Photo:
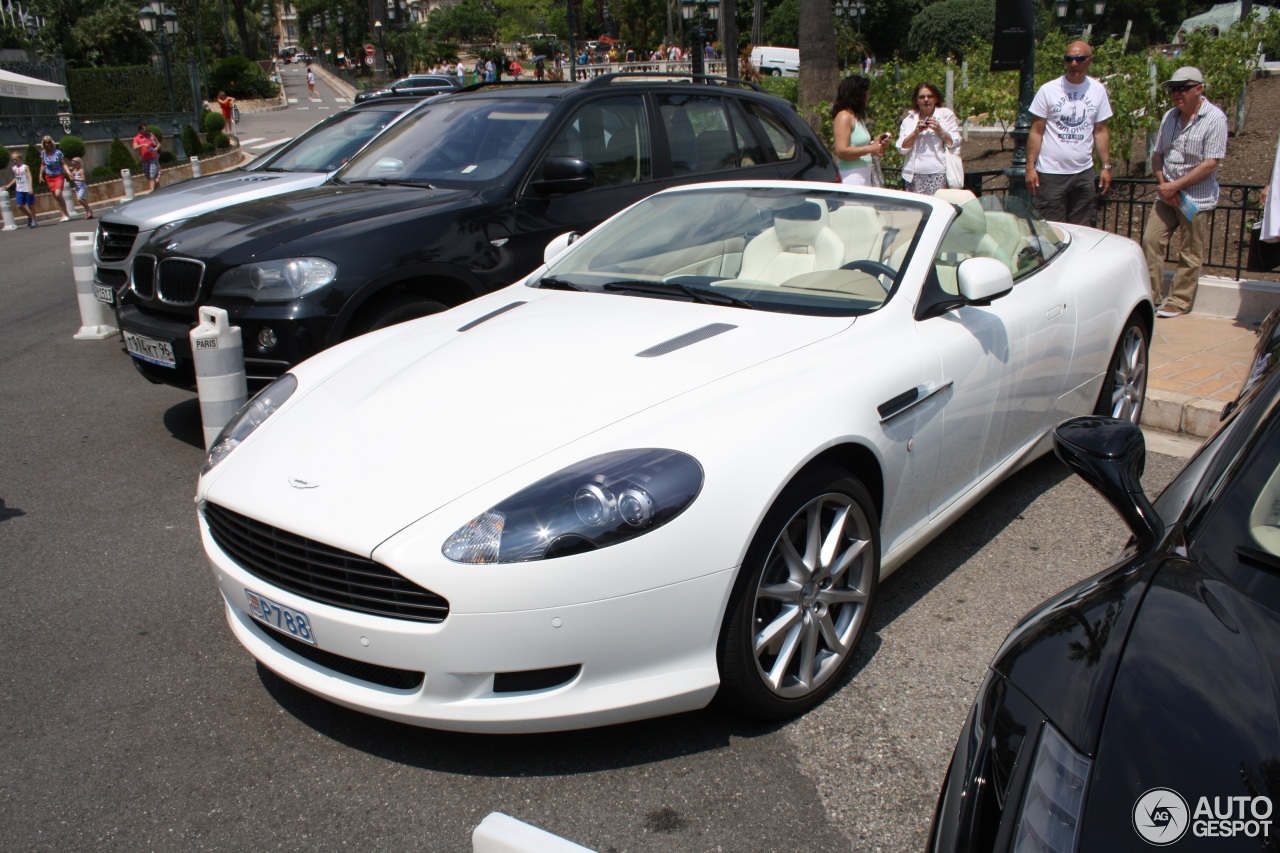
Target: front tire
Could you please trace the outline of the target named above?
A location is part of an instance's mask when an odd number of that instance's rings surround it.
[[[354,323],[349,337],[353,337],[446,310],[446,305],[411,294],[405,294],[393,299],[379,303],[363,312],[358,322]]]
[[[781,719],[801,714],[820,703],[835,689],[864,633],[877,586],[880,563],[880,535],[876,508],[862,483],[839,470],[818,469],[803,475],[787,487],[770,510],[749,549],[733,593],[721,633],[719,655],[721,686],[718,699],[726,705],[756,718]]]
[[[1093,414],[1125,420],[1135,425],[1139,425],[1145,399],[1149,359],[1149,347],[1148,334],[1144,326],[1135,319],[1131,318],[1121,335],[1109,363],[1101,392]]]
[[[769,71],[771,76],[778,77],[782,77],[782,69],[778,68],[774,68]]]

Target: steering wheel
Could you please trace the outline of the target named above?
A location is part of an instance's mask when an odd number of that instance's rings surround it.
[[[887,293],[896,281],[899,272],[883,262],[867,259],[856,259],[841,266],[840,270],[860,271],[870,273],[878,277],[883,276],[889,280],[890,285],[881,284]]]

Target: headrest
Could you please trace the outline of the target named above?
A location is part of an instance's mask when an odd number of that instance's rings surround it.
[[[776,212],[774,222],[777,239],[784,250],[799,246],[810,247],[816,242],[818,234],[823,230],[829,228],[829,218],[825,205],[818,202],[807,200],[801,204]]]
[[[935,191],[935,197],[941,200],[949,202],[956,205],[962,205],[976,198],[975,194],[971,191],[967,189],[944,188]]]

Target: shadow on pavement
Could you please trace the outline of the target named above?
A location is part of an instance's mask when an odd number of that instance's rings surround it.
[[[164,414],[163,421],[165,427],[173,437],[184,443],[202,450],[205,446],[198,398],[193,397],[170,407]]]

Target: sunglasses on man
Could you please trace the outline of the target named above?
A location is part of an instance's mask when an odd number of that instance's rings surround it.
[[[1084,63],[1089,61],[1093,58],[1092,55],[1072,55],[1068,54],[1063,56],[1064,63]]]
[[[1196,83],[1185,83],[1187,84],[1171,85],[1166,87],[1171,94],[1176,93],[1185,93],[1201,85]]]

